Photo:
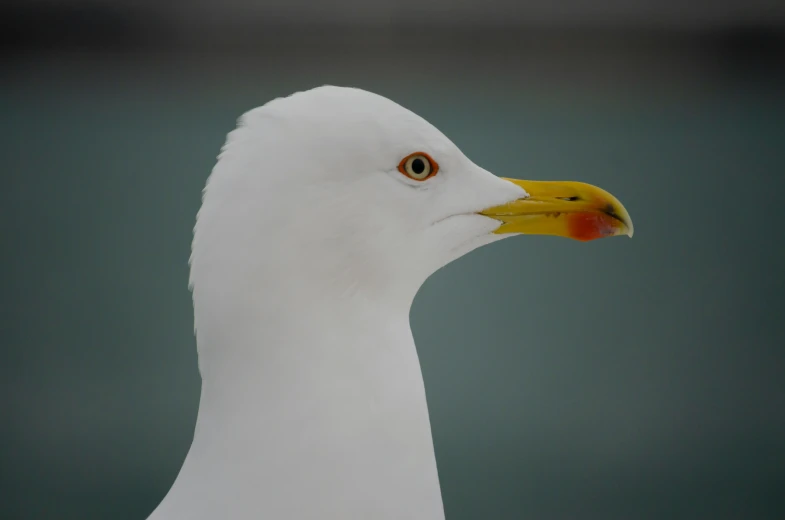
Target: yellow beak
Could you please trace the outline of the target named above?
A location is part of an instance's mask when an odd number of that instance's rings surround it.
[[[511,179],[504,179],[523,188],[530,196],[506,204],[482,210],[479,214],[500,220],[503,224],[494,232],[498,234],[516,233],[560,236],[585,241],[612,236],[622,235],[633,236],[633,225],[627,210],[614,196],[602,189],[585,183],[562,181],[534,181]]]

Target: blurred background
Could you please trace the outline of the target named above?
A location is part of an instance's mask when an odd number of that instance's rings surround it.
[[[595,0],[439,0],[423,1],[297,0],[149,1],[5,0],[0,8],[0,151],[2,159],[0,293],[0,519],[145,519],[169,490],[191,442],[200,389],[188,281],[189,241],[202,189],[226,134],[240,114],[273,98],[324,84],[358,86],[386,96],[419,113],[451,137],[474,161],[499,175],[541,179],[574,179],[601,185],[622,199],[636,224],[636,237],[581,244],[547,237],[519,237],[476,251],[433,275],[416,298],[411,317],[425,378],[446,512],[449,519],[785,519],[785,201],[785,4],[780,0]],[[516,294],[521,305],[498,308],[497,293]]]

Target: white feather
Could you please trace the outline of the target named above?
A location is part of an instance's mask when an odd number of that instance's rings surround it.
[[[491,234],[500,223],[473,213],[524,196],[524,191],[476,166],[444,135],[420,117],[385,98],[361,90],[327,86],[278,99],[245,114],[230,134],[208,181],[194,232],[190,282],[193,292],[202,394],[193,444],[177,480],[150,520],[255,519],[328,520],[379,519],[436,520],[444,517],[422,376],[407,316],[418,288],[434,271],[475,248],[503,237]],[[402,158],[419,151],[428,153],[440,164],[438,175],[420,184],[407,178],[396,169]]]

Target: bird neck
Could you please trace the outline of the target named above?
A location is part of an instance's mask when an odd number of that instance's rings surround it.
[[[211,325],[199,333],[200,365],[203,383],[199,414],[193,444],[174,487],[159,509],[170,513],[160,519],[254,518],[307,519],[401,518],[431,520],[444,518],[424,388],[418,357],[408,323],[408,305],[387,305],[355,295],[343,298],[278,298],[298,304],[257,308],[256,319]]]

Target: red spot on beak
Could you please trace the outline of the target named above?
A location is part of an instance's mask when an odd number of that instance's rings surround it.
[[[573,238],[580,241],[589,241],[614,235],[618,226],[618,222],[612,217],[603,213],[595,212],[581,212],[567,215],[570,235]]]

